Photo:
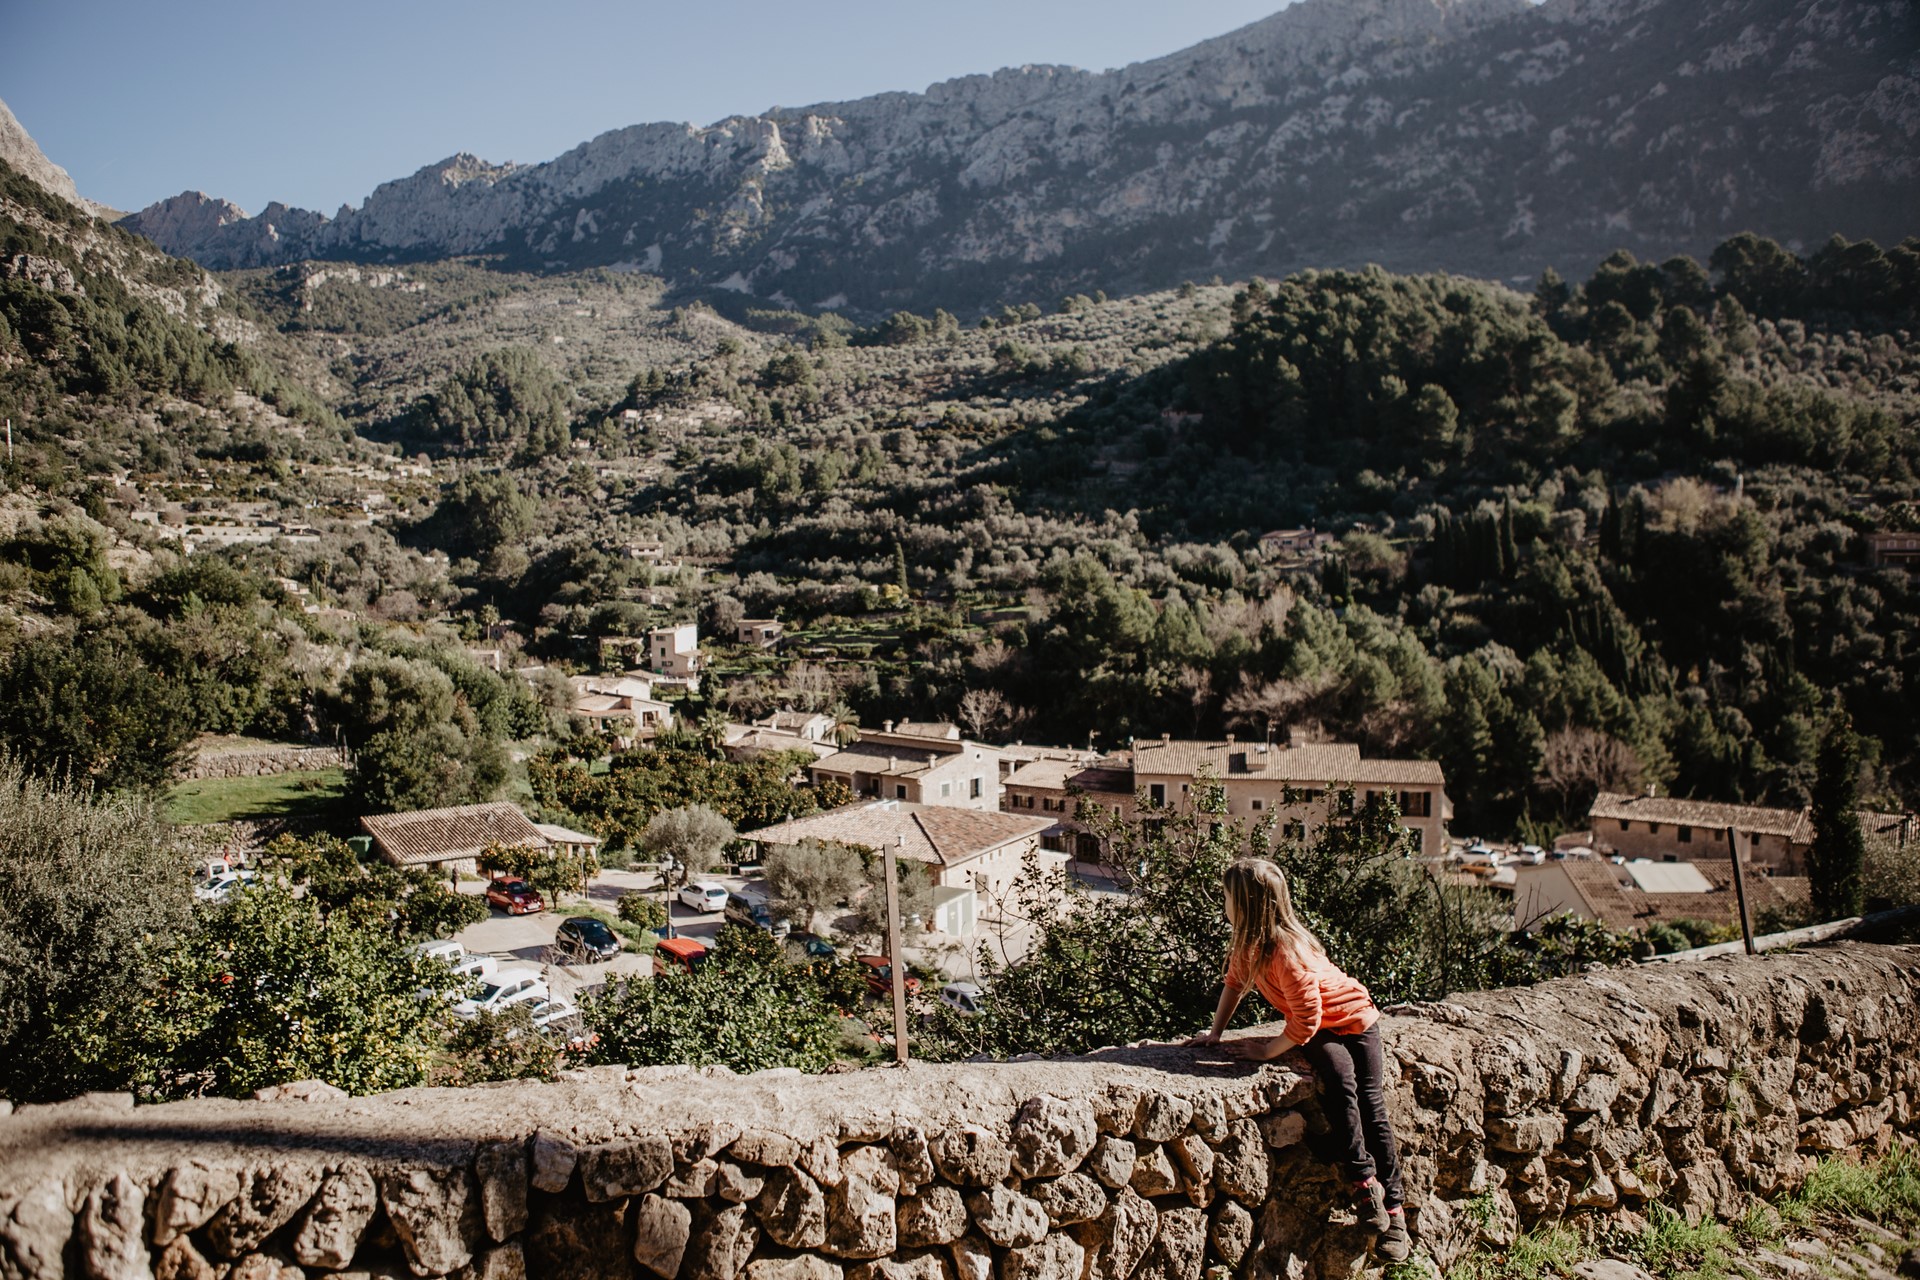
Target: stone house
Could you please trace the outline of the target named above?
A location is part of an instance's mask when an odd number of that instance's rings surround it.
[[[1043,819],[883,799],[790,820],[743,836],[764,848],[787,846],[811,839],[880,852],[891,846],[900,857],[923,863],[933,886],[935,910],[929,929],[963,936],[972,932],[975,919],[994,913],[998,904],[1007,901],[1030,853],[1039,859],[1042,870],[1055,870],[1066,861],[1066,855],[1043,850],[1038,840],[1050,824]]]
[[[1270,531],[1262,535],[1258,542],[1259,551],[1264,558],[1272,560],[1291,561],[1311,558],[1322,554],[1336,542],[1332,534],[1317,532],[1309,527]]]
[[[784,636],[784,623],[774,619],[744,619],[738,624],[736,638],[738,643],[766,649],[776,649]]]
[[[1588,811],[1595,850],[1657,861],[1728,861],[1726,829],[1735,829],[1742,861],[1785,874],[1800,874],[1814,834],[1808,809],[1767,808],[1668,797],[1601,792]]]
[[[1222,741],[1175,740],[1165,734],[1158,740],[1136,740],[1132,748],[1087,767],[1039,760],[1015,772],[1006,783],[1021,812],[1036,806],[1061,816],[1059,841],[1081,858],[1094,857],[1098,842],[1073,816],[1081,799],[1105,806],[1113,815],[1130,821],[1145,806],[1187,811],[1202,783],[1218,784],[1224,792],[1227,816],[1254,822],[1275,819],[1285,834],[1305,838],[1326,821],[1337,794],[1350,789],[1358,802],[1385,793],[1398,803],[1404,827],[1416,835],[1421,853],[1432,857],[1444,852],[1449,812],[1442,769],[1435,761],[1364,758],[1355,744],[1239,742],[1231,735]]]
[[[518,807],[505,801],[408,812],[362,816],[359,823],[383,858],[396,867],[421,867],[448,873],[473,874],[479,869],[481,859],[490,847],[550,849],[552,844]]]
[[[863,731],[859,741],[821,759],[809,772],[815,784],[831,779],[850,787],[856,795],[919,804],[989,811],[1001,810],[1001,773],[998,749],[963,738],[956,726],[932,723],[888,721],[880,732]]]

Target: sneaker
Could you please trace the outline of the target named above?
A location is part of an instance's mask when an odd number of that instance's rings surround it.
[[[1371,1177],[1353,1186],[1353,1206],[1358,1219],[1357,1226],[1380,1233],[1388,1230],[1390,1223],[1389,1215],[1385,1202],[1385,1189],[1377,1179]]]
[[[1381,1230],[1375,1245],[1376,1254],[1388,1261],[1397,1263],[1405,1261],[1411,1254],[1412,1246],[1403,1209],[1397,1207],[1387,1212],[1388,1225]]]

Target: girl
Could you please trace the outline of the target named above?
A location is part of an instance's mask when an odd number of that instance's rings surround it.
[[[1226,915],[1232,929],[1228,971],[1211,1029],[1189,1044],[1217,1045],[1249,986],[1255,988],[1286,1020],[1282,1035],[1228,1042],[1225,1052],[1246,1060],[1271,1060],[1296,1047],[1304,1051],[1320,1084],[1324,1110],[1337,1142],[1362,1225],[1378,1231],[1377,1252],[1390,1261],[1404,1261],[1411,1252],[1397,1152],[1383,1100],[1384,1067],[1377,1009],[1365,988],[1332,963],[1317,939],[1295,916],[1285,876],[1273,862],[1256,858],[1240,858],[1227,868],[1224,879]]]

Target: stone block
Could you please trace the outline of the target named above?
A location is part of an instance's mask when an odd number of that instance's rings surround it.
[[[1143,1100],[1134,1133],[1136,1137],[1149,1142],[1162,1143],[1169,1141],[1187,1129],[1193,1114],[1193,1102],[1175,1094],[1152,1090]]]
[[[1254,1220],[1248,1209],[1230,1198],[1220,1204],[1211,1217],[1208,1229],[1208,1240],[1214,1256],[1227,1267],[1237,1267],[1252,1247],[1254,1231]]]
[[[621,1142],[592,1147],[581,1153],[579,1164],[583,1192],[591,1203],[636,1196],[657,1189],[674,1169],[671,1143],[665,1136],[649,1135]]]
[[[495,1242],[503,1242],[523,1231],[527,1221],[530,1167],[527,1145],[524,1141],[510,1140],[483,1145],[476,1155],[475,1174],[479,1187],[484,1221],[489,1235]]]
[[[382,1204],[399,1240],[409,1266],[419,1276],[443,1276],[470,1262],[478,1241],[467,1237],[466,1211],[473,1181],[466,1168],[417,1168],[383,1171],[377,1179]]]
[[[903,1249],[947,1245],[959,1239],[967,1229],[968,1217],[963,1197],[957,1189],[942,1184],[923,1188],[919,1194],[900,1201],[896,1213],[898,1242]]]
[[[756,1208],[761,1225],[771,1239],[783,1246],[800,1249],[815,1249],[825,1244],[827,1229],[827,1197],[820,1185],[800,1169],[777,1169],[770,1171]]]
[[[217,1255],[232,1260],[252,1251],[293,1218],[319,1188],[320,1176],[318,1169],[300,1163],[290,1162],[272,1166],[249,1168],[242,1177],[239,1194],[208,1222],[205,1236]]]
[[[1034,1245],[1010,1248],[1002,1261],[1001,1274],[1003,1280],[1081,1280],[1085,1263],[1085,1250],[1072,1236],[1062,1233],[1049,1235]]]
[[[154,1245],[165,1246],[177,1237],[200,1228],[239,1194],[242,1178],[241,1170],[229,1167],[211,1167],[197,1160],[171,1169],[156,1199],[152,1236]]]
[[[1099,1138],[1083,1169],[1097,1178],[1108,1187],[1116,1189],[1127,1185],[1131,1179],[1137,1155],[1135,1144],[1126,1139],[1109,1135]]]
[[[381,1201],[372,1173],[357,1165],[350,1165],[327,1174],[299,1222],[290,1246],[291,1255],[301,1265],[340,1271],[350,1264]]]
[[[1021,1107],[1012,1124],[1012,1168],[1023,1178],[1055,1176],[1076,1170],[1092,1149],[1099,1136],[1093,1105],[1085,1101],[1072,1101],[1043,1093],[1027,1100]]]
[[[881,1257],[893,1252],[897,1246],[896,1203],[894,1199],[858,1176],[849,1175],[827,1195],[827,1226],[825,1248],[828,1253],[845,1258],[865,1259]]]
[[[151,1280],[152,1274],[146,1241],[146,1189],[123,1172],[90,1191],[82,1207],[78,1223],[82,1257],[88,1273],[94,1280]]]
[[[1084,1172],[1074,1172],[1049,1181],[1041,1181],[1028,1185],[1027,1190],[1044,1209],[1050,1222],[1056,1227],[1090,1220],[1099,1217],[1106,1209],[1108,1198],[1100,1183]]]
[[[996,1185],[966,1197],[976,1228],[993,1244],[1003,1247],[1015,1247],[1035,1244],[1048,1233],[1048,1216],[1038,1201],[1008,1187]]]
[[[737,1204],[707,1216],[693,1231],[678,1273],[682,1280],[733,1280],[745,1268],[759,1239],[759,1227],[750,1216],[746,1206]]]
[[[857,1264],[847,1269],[846,1280],[952,1280],[952,1267],[945,1252],[925,1250],[906,1252]]]
[[[633,1254],[635,1261],[661,1277],[670,1280],[678,1274],[692,1235],[692,1214],[687,1205],[678,1200],[655,1194],[645,1194],[629,1210],[635,1227]]]
[[[565,1190],[575,1170],[578,1160],[578,1151],[574,1144],[562,1136],[542,1130],[535,1134],[531,1150],[531,1182],[533,1187],[542,1191],[556,1194]]]
[[[961,1186],[984,1186],[996,1183],[1007,1177],[1011,1167],[1011,1153],[1005,1141],[992,1131],[978,1125],[963,1125],[945,1131],[932,1145],[932,1158],[941,1175],[951,1182]]]

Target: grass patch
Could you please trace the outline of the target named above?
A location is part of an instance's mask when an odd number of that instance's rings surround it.
[[[1536,1227],[1522,1234],[1505,1250],[1475,1250],[1446,1271],[1445,1280],[1550,1280],[1570,1274],[1573,1265],[1595,1255],[1587,1239],[1573,1228],[1558,1223]]]
[[[325,814],[340,805],[345,793],[344,769],[331,769],[258,777],[197,779],[180,783],[168,793],[166,808],[170,820],[188,826],[240,820]]]
[[[1835,1159],[1820,1162],[1799,1190],[1782,1201],[1779,1208],[1788,1222],[1800,1224],[1828,1216],[1860,1217],[1888,1226],[1912,1226],[1920,1223],[1920,1154],[1911,1146],[1898,1148],[1881,1159],[1864,1163]]]
[[[1692,1226],[1682,1216],[1666,1206],[1657,1203],[1650,1206],[1648,1226],[1640,1235],[1626,1240],[1624,1251],[1630,1254],[1651,1274],[1681,1280],[1726,1280],[1731,1275],[1736,1253],[1734,1233],[1721,1223],[1709,1219]]]

